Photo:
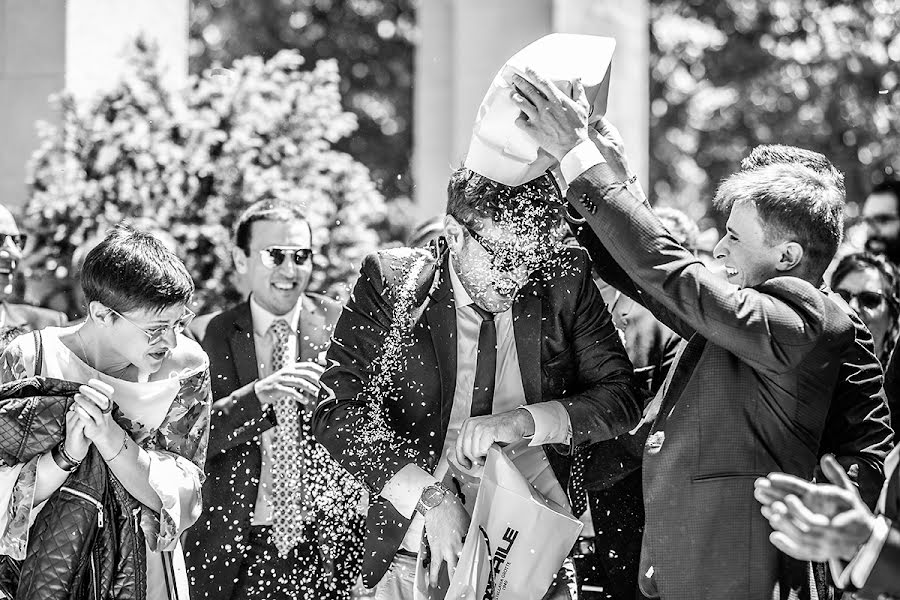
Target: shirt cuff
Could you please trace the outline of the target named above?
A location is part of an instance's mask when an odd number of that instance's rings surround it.
[[[579,176],[592,167],[606,162],[599,150],[591,140],[584,140],[571,149],[560,161],[560,172],[566,188]]]
[[[380,494],[384,498],[392,504],[397,511],[407,519],[411,519],[414,515],[416,506],[424,489],[429,486],[439,483],[435,477],[414,464],[410,463],[401,468],[385,485]]]
[[[872,533],[869,539],[861,548],[855,557],[846,565],[838,559],[830,559],[829,564],[836,587],[843,589],[847,588],[850,584],[859,590],[863,588],[880,554],[890,529],[889,522],[883,517],[877,517]]]
[[[571,422],[568,413],[559,401],[548,401],[520,407],[520,409],[527,410],[531,415],[535,423],[534,435],[524,437],[529,440],[529,446],[536,446],[546,444],[569,444],[572,436]]]

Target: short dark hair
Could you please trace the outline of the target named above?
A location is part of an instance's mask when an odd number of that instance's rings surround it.
[[[756,208],[760,218],[766,227],[766,241],[770,243],[789,239],[798,242],[803,248],[805,266],[801,265],[801,271],[808,279],[819,281],[840,245],[843,233],[844,196],[833,177],[797,163],[779,163],[733,174],[722,182],[717,191],[714,204],[720,210],[728,214],[736,202],[751,202]]]
[[[160,241],[151,234],[137,230],[127,224],[120,224],[111,229],[103,240],[87,254],[81,272],[81,283],[87,302],[97,301],[119,312],[126,312],[137,309],[163,310],[171,306],[189,301],[194,291],[194,284],[183,262]]]
[[[243,211],[234,224],[233,243],[245,253],[249,253],[251,238],[252,224],[259,221],[280,221],[284,222],[301,221],[309,225],[304,205],[300,202],[279,198],[258,200]]]
[[[458,169],[451,175],[448,185],[448,195],[447,214],[454,217],[459,223],[477,230],[482,226],[477,219],[489,218],[499,223],[506,221],[511,216],[529,208],[537,209],[545,218],[536,219],[534,224],[540,228],[541,233],[550,233],[563,223],[565,202],[552,175],[548,173],[519,186],[509,186],[499,183],[463,167]]]
[[[841,193],[845,195],[844,176],[825,155],[806,149],[793,146],[774,144],[756,146],[747,157],[741,161],[741,171],[749,171],[775,164],[799,164],[807,167],[823,175],[833,178]]]
[[[893,194],[897,202],[897,210],[900,211],[900,180],[890,177],[889,177],[874,186],[870,192],[870,195],[878,193],[889,193]]]

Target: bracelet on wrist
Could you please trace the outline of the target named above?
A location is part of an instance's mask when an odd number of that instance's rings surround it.
[[[104,459],[107,463],[111,462],[117,458],[126,448],[129,437],[128,433],[123,431],[123,438],[122,443],[118,450],[112,457],[108,458],[104,457]]]
[[[63,440],[51,450],[51,456],[58,467],[62,470],[68,472],[74,471],[83,461],[74,459],[65,449]]]

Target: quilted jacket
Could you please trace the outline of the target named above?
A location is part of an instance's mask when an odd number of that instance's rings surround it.
[[[144,536],[140,526],[140,505],[109,472],[102,458],[93,446],[80,466],[48,500],[31,527],[25,561],[17,562],[6,556],[0,558],[0,591],[17,600],[144,600],[146,564]],[[66,411],[79,384],[42,377],[33,377],[0,385],[0,459],[8,465],[23,462],[48,450],[64,438]]]

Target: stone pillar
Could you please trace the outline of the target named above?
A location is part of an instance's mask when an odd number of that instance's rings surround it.
[[[649,10],[648,0],[554,0],[554,31],[612,37],[617,41],[611,72],[611,81],[607,116],[618,128],[625,142],[631,167],[639,177],[644,189],[648,190],[649,138]]]
[[[416,187],[414,193],[417,216],[423,219],[443,213],[446,207],[446,185],[452,170],[462,165],[468,145],[477,109],[494,76],[505,61],[517,51],[534,40],[551,32],[553,0],[428,0],[421,3],[417,12],[421,38],[416,52],[414,99],[414,141],[413,170]]]
[[[166,76],[172,85],[182,84],[187,78],[189,0],[0,0],[0,105],[3,109],[0,113],[0,203],[19,213],[25,201],[25,165],[38,144],[35,126],[37,120],[53,121],[56,117],[48,102],[48,95],[68,88],[81,97],[86,97],[113,86],[124,66],[123,53],[135,36],[141,35],[160,44],[162,64],[167,68]]]
[[[413,172],[416,186],[414,196],[417,215],[421,220],[444,212],[446,204],[446,182],[451,171],[462,164],[479,104],[493,77],[505,61],[517,51],[536,39],[552,32],[580,33],[611,36],[618,40],[612,71],[609,114],[621,131],[628,147],[631,164],[647,186],[649,107],[649,37],[647,0],[428,0],[421,3],[417,12],[420,37],[415,63]]]

